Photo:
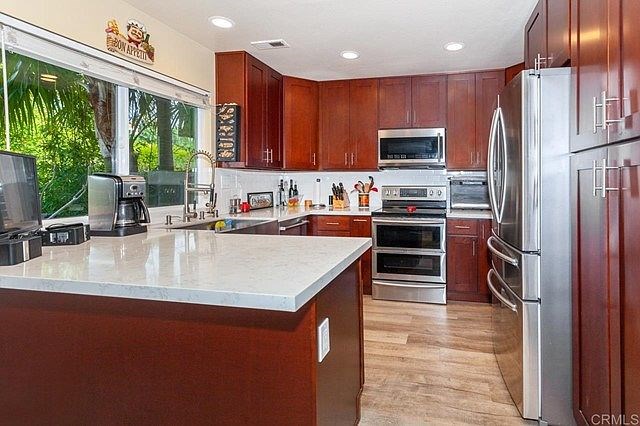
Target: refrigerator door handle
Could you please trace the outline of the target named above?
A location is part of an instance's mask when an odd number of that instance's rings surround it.
[[[496,248],[493,244],[493,242],[497,239],[493,236],[491,236],[487,241],[487,246],[491,252],[504,261],[514,266],[514,267],[518,267],[518,260],[503,253]]]
[[[502,109],[498,107],[498,118],[497,122],[500,127],[502,146],[501,145],[502,151],[501,165],[502,169],[501,171],[502,175],[502,193],[500,199],[499,212],[498,210],[497,215],[498,223],[501,223],[503,218],[506,199],[507,188],[508,186],[507,182],[509,178],[509,169],[507,166],[508,162],[507,155],[507,145],[506,130],[504,121],[504,117],[502,113]]]
[[[494,153],[495,145],[495,140],[497,133],[497,124],[499,107],[494,110],[491,124],[487,166],[488,177],[489,195],[491,207],[494,217],[498,218],[498,212],[495,193],[494,169],[495,161]]]
[[[504,297],[494,286],[491,279],[492,275],[496,276],[502,285],[506,286],[506,284],[496,272],[492,269],[490,269],[487,275],[487,284],[492,294],[503,304],[508,308],[514,312],[517,312],[517,306]]]

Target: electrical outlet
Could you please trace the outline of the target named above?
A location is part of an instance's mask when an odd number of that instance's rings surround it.
[[[329,318],[325,318],[322,322],[318,327],[318,331],[317,335],[318,341],[318,362],[322,362],[330,350],[330,339],[329,322]]]

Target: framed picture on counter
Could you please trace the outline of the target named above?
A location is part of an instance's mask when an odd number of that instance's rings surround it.
[[[267,208],[271,208],[274,204],[274,196],[273,192],[258,192],[254,193],[247,193],[247,200],[252,210]]]

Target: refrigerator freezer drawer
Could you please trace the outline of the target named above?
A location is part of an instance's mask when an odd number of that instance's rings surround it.
[[[487,277],[488,286],[494,296],[492,306],[492,329],[494,350],[499,367],[510,394],[519,411],[524,418],[538,420],[540,413],[540,365],[539,324],[540,304],[536,302],[523,302],[511,292],[497,273],[492,268]]]
[[[487,246],[491,255],[491,265],[495,270],[503,279],[511,291],[519,298],[526,301],[538,301],[540,298],[540,255],[536,253],[523,253],[506,244],[499,238],[493,235],[487,240]]]

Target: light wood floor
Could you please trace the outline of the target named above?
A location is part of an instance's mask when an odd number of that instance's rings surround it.
[[[492,348],[490,328],[491,313],[490,305],[458,302],[451,302],[445,306],[373,300],[365,296],[364,308],[365,366],[365,383],[363,396],[361,425],[521,425],[529,423],[522,420],[503,382]]]

